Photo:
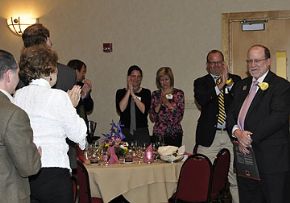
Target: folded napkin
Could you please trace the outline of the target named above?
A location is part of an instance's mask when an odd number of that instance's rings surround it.
[[[185,145],[184,145],[179,148],[175,146],[162,146],[158,148],[158,154],[160,154],[162,156],[169,156],[175,154],[175,153],[179,155],[183,155],[185,152]]]
[[[143,161],[146,163],[152,162],[154,159],[153,148],[151,143],[146,149],[144,153]]]
[[[112,147],[109,147],[108,152],[109,150],[110,159],[109,160],[109,164],[114,164],[119,163],[119,161],[117,155],[116,155],[114,146],[110,146]]]
[[[177,155],[178,154],[179,155],[183,155],[185,152],[185,145],[183,145],[179,148],[178,149]]]

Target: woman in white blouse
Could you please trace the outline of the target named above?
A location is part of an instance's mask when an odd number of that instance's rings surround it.
[[[22,88],[16,91],[15,96],[15,104],[25,110],[29,116],[34,135],[33,140],[36,145],[41,148],[42,152],[41,160],[42,164],[42,168],[38,174],[30,177],[31,199],[31,203],[42,202],[56,202],[69,203],[73,202],[70,175],[70,168],[69,159],[67,154],[68,150],[68,146],[66,142],[66,137],[78,144],[82,150],[85,148],[86,140],[86,126],[84,121],[78,115],[72,103],[77,104],[80,96],[80,87],[74,87],[69,94],[61,90],[50,88],[56,83],[57,77],[57,53],[44,45],[38,45],[22,49],[19,65],[20,69],[20,74],[30,82],[28,86]]]

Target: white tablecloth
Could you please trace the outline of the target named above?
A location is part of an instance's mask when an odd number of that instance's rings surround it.
[[[167,163],[159,161],[149,164],[144,163],[118,164],[114,164],[106,166],[105,165],[95,164],[86,165],[87,170],[89,175],[91,192],[92,197],[101,197],[105,203],[106,203],[118,196],[122,194],[126,199],[132,203],[156,203],[167,202],[171,195],[175,192],[181,167],[184,162],[172,163]]]

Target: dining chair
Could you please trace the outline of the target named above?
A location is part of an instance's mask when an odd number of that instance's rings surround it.
[[[217,155],[216,159],[214,161],[213,165],[213,169],[211,185],[210,200],[213,201],[224,202],[227,187],[228,181],[228,175],[230,163],[230,153],[228,149],[222,148]]]
[[[193,149],[193,154],[197,154],[198,147],[198,143],[197,145],[196,143]]]
[[[76,175],[79,186],[79,199],[80,199],[79,203],[103,203],[102,199],[100,198],[91,197],[91,193],[90,189],[88,172],[83,164],[80,160],[77,160],[77,164]]]
[[[73,197],[74,203],[79,203],[79,192],[80,194],[79,189],[80,191],[79,185],[77,179],[73,174],[71,177],[72,183],[73,193]]]
[[[200,154],[195,154],[190,156],[183,164],[180,171],[179,178],[176,191],[173,195],[169,200],[169,203],[186,202],[207,202],[209,195],[211,178],[212,170],[212,165],[208,157],[204,155]]]

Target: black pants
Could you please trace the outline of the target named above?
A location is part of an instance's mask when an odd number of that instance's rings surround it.
[[[280,173],[266,174],[260,173],[261,181],[252,180],[247,178],[239,177],[238,178],[239,191],[240,203],[286,203],[286,193],[290,191],[286,191],[286,178],[287,173],[286,172],[282,172]]]
[[[42,168],[39,173],[29,178],[30,185],[31,191],[31,203],[73,203],[73,197],[71,177],[70,173],[68,169],[60,168],[55,168]]]
[[[122,131],[126,138],[125,141],[129,143],[132,143],[137,142],[137,143],[139,146],[148,145],[150,142],[151,141],[148,128],[139,128],[134,131],[134,135],[130,134],[130,130],[126,128],[125,127]]]
[[[153,135],[152,142],[160,142],[161,146],[162,144],[167,145],[173,146],[180,147],[181,147],[182,143],[183,134],[182,133],[178,133],[174,136],[166,135],[163,136],[165,137],[161,137],[158,135]]]

